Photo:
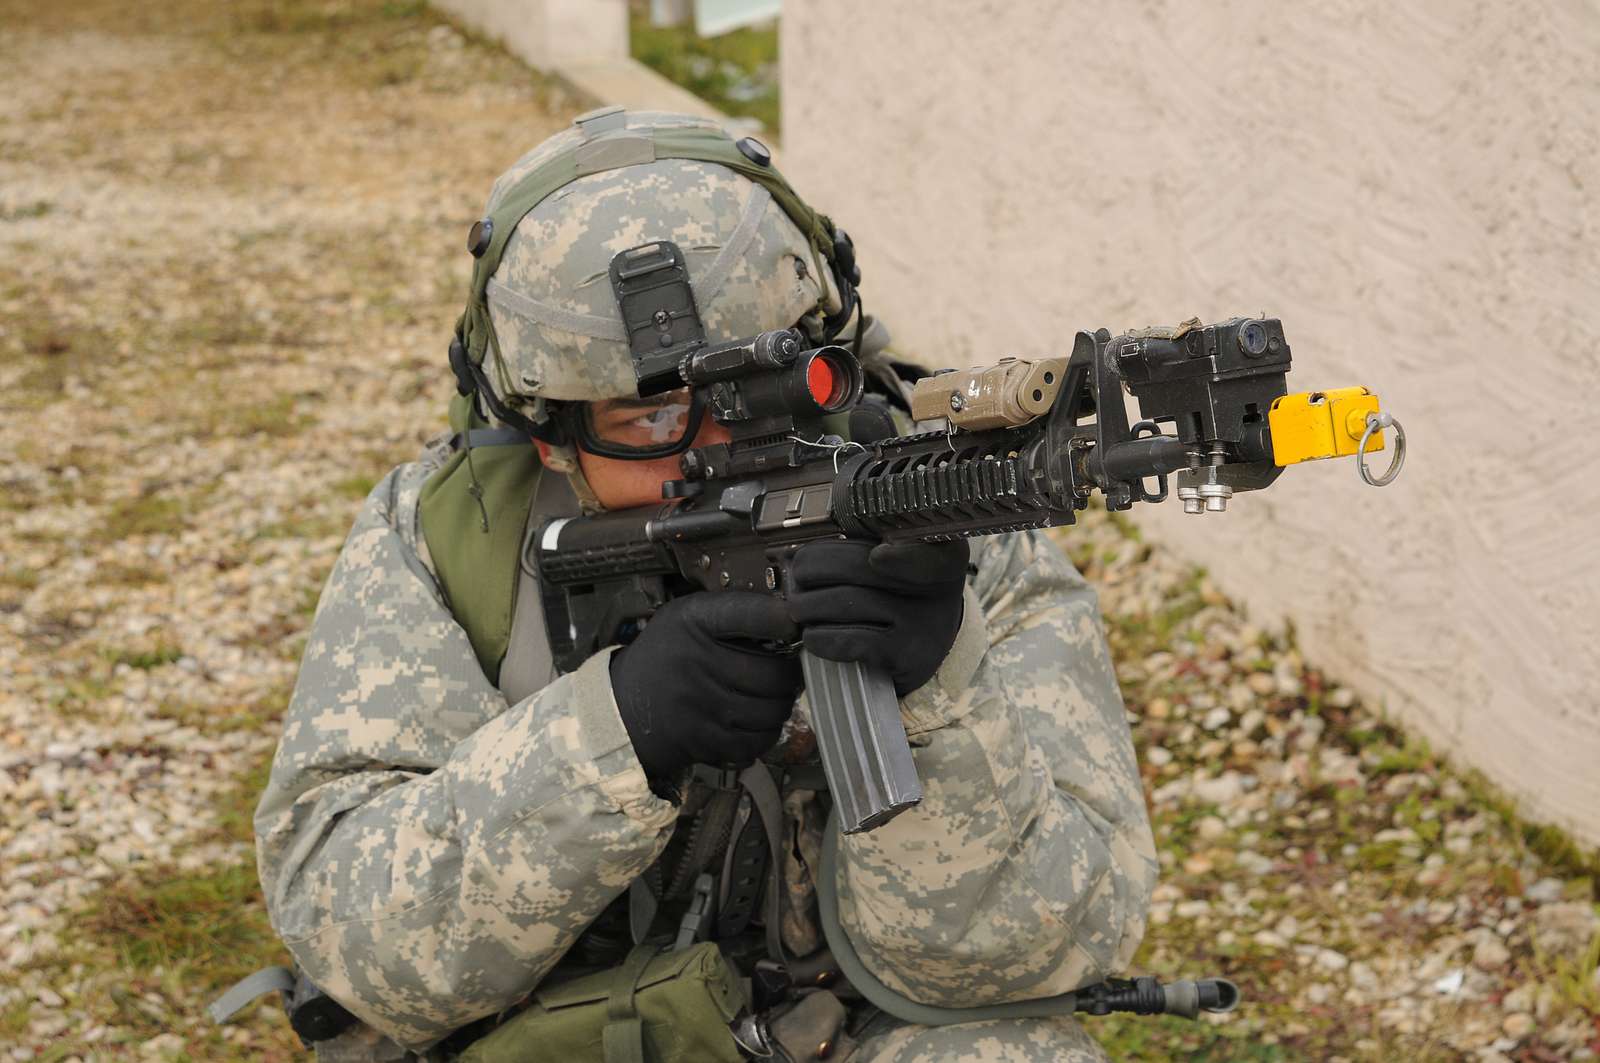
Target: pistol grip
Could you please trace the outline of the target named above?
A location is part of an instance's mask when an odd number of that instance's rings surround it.
[[[855,662],[831,661],[802,649],[801,661],[817,744],[842,833],[849,834],[874,829],[921,800],[922,791],[899,710],[898,698],[889,675]]]

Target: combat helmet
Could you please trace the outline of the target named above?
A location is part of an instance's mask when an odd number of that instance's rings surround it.
[[[493,186],[484,218],[472,227],[468,247],[475,257],[471,293],[451,346],[451,363],[462,395],[473,395],[489,418],[547,442],[564,443],[548,404],[637,396],[632,354],[607,271],[613,256],[652,240],[672,241],[682,253],[707,339],[736,339],[768,329],[800,325],[820,344],[840,332],[855,309],[859,276],[849,238],[801,200],[776,169],[766,148],[752,138],[735,139],[718,124],[691,116],[608,107],[590,112],[519,159]]]

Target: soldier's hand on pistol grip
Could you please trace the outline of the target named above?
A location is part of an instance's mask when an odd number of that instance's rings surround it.
[[[901,697],[922,686],[932,677],[952,647],[963,618],[963,590],[968,571],[969,549],[966,540],[938,543],[873,543],[854,540],[826,540],[808,544],[797,550],[790,569],[789,613],[802,628],[804,646],[819,657],[841,661],[858,661],[889,672]]]
[[[613,691],[626,731],[655,793],[669,792],[677,776],[691,764],[749,764],[775,744],[804,681],[796,654],[765,651],[762,646],[795,643],[800,636],[781,599],[750,592],[693,593],[670,601],[657,611],[634,641],[614,654],[609,665]]]

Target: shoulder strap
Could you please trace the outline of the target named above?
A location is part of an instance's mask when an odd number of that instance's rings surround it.
[[[546,470],[540,477],[534,491],[518,558],[515,598],[507,644],[497,683],[509,703],[514,704],[548,684],[557,674],[549,642],[537,572],[530,558],[529,539],[536,534],[544,518],[579,515],[580,507],[567,477]]]
[[[643,1024],[635,1005],[637,983],[650,962],[659,952],[659,944],[641,944],[635,946],[613,975],[607,1003],[607,1021],[602,1033],[604,1063],[646,1063],[643,1036]]]

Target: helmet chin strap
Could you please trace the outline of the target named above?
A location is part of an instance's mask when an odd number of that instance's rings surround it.
[[[541,446],[541,458],[547,468],[566,475],[584,515],[591,515],[606,511],[582,471],[575,445],[567,444]]]

